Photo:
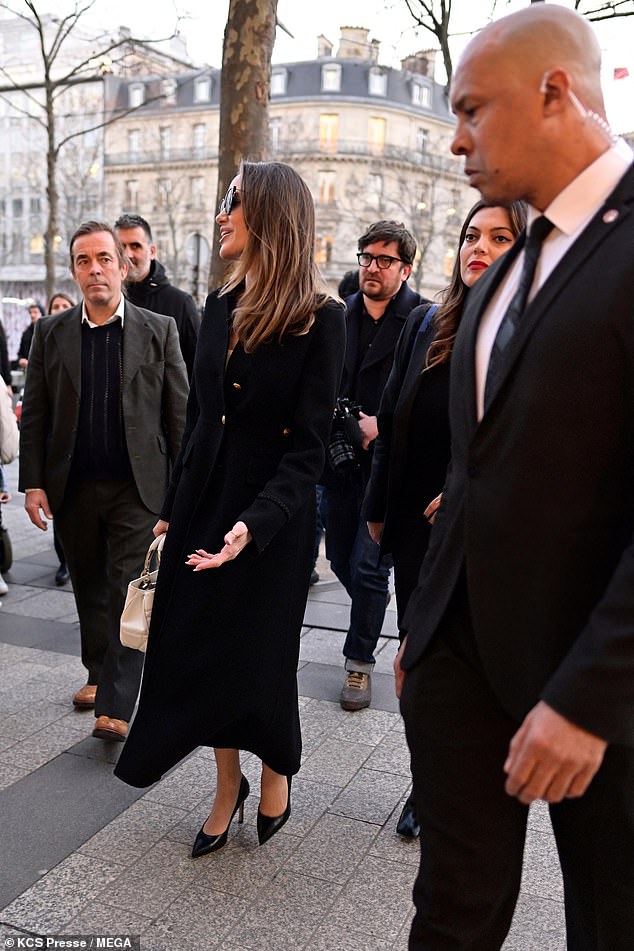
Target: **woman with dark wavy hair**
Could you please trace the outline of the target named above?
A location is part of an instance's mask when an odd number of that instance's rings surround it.
[[[197,346],[183,442],[155,535],[167,532],[155,599],[139,708],[115,773],[133,786],[149,786],[197,746],[213,746],[217,768],[216,798],[192,848],[194,858],[223,847],[231,821],[249,794],[249,783],[241,771],[239,750],[250,751],[262,760],[257,828],[260,844],[277,832],[290,816],[291,777],[299,770],[301,745],[296,676],[300,634],[310,576],[315,525],[315,485],[321,473],[343,363],[345,330],[342,305],[328,295],[314,261],[314,203],[305,182],[288,165],[244,162],[222,201],[218,217],[221,257],[233,264],[227,283],[208,297]]]
[[[439,504],[450,454],[450,437],[448,413],[450,357],[469,289],[498,257],[512,246],[526,222],[526,205],[515,201],[508,207],[489,207],[479,200],[469,211],[462,226],[450,283],[442,295],[440,305],[422,304],[411,312],[397,345],[393,367],[383,395],[377,419],[379,432],[375,445],[371,476],[366,493],[363,510],[371,536],[381,547],[381,554],[392,553],[400,637],[403,637],[402,622],[410,595],[416,586],[420,569],[428,544],[434,514]],[[397,823],[397,831],[409,838],[419,835],[414,805],[410,796]]]

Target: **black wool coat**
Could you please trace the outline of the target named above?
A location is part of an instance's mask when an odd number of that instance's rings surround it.
[[[225,368],[230,320],[227,299],[214,293],[207,300],[197,348],[183,443],[162,514],[170,523],[158,580],[139,708],[115,774],[135,786],[148,786],[199,745],[237,748],[252,751],[277,772],[290,775],[299,769],[301,748],[296,680],[299,640],[311,569],[315,521],[315,484],[324,465],[325,448],[342,369],[345,346],[343,307],[330,301],[318,312],[309,333],[265,344],[248,354],[238,344]],[[218,568],[195,573],[185,563],[189,553],[200,547],[215,553],[222,548],[224,536],[239,519],[246,523],[254,538],[236,559]]]

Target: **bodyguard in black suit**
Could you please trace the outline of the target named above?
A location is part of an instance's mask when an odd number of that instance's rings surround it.
[[[390,562],[387,558],[378,563],[378,553],[360,511],[372,463],[373,443],[378,433],[376,417],[382,394],[391,371],[395,347],[409,313],[422,299],[407,286],[416,249],[415,241],[403,225],[393,221],[378,221],[358,239],[360,291],[346,299],[347,340],[344,370],[340,395],[351,399],[361,406],[360,428],[363,441],[357,470],[344,475],[330,474],[327,480],[326,548],[333,570],[352,599],[350,624],[343,650],[347,674],[340,697],[341,706],[347,710],[358,710],[368,706],[371,700],[371,673],[375,664],[374,653],[384,619],[387,600]]]
[[[71,269],[85,300],[60,315],[37,320],[30,352],[21,423],[19,488],[26,493],[25,507],[33,523],[44,531],[53,515],[66,554],[80,621],[82,660],[88,672],[87,684],[72,698],[76,707],[96,707],[95,737],[120,740],[125,737],[138,692],[143,656],[119,644],[119,620],[129,582],[139,572],[168,483],[171,460],[176,458],[183,429],[187,394],[187,379],[174,320],[140,309],[126,301],[120,291],[128,264],[110,226],[88,221],[71,238]]]
[[[540,3],[488,26],[468,47],[452,81],[452,104],[459,121],[451,150],[465,156],[465,172],[490,204],[523,198],[531,204],[528,235],[486,273],[471,293],[453,353],[450,408],[452,464],[420,578],[406,616],[407,641],[395,666],[412,760],[423,847],[409,948],[430,951],[497,951],[509,928],[519,888],[528,803],[548,801],[563,873],[568,951],[630,951],[634,929],[634,259],[634,174],[631,150],[612,137],[602,117],[598,46],[588,22],[565,8]],[[522,284],[530,287],[525,307],[515,301]],[[534,275],[527,274],[531,257],[538,259]],[[541,230],[541,249],[533,238]]]

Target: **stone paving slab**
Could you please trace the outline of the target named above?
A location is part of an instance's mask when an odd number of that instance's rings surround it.
[[[396,836],[396,822],[410,788],[409,757],[393,688],[392,665],[397,648],[395,604],[391,603],[376,654],[372,708],[355,713],[343,712],[337,702],[344,676],[341,652],[350,602],[321,557],[317,569],[324,580],[311,589],[302,636],[298,678],[303,738],[303,767],[293,783],[291,817],[278,836],[261,848],[255,834],[260,763],[250,753],[242,756],[242,769],[252,785],[242,826],[234,820],[225,849],[195,861],[190,856],[192,842],[211,805],[215,779],[211,750],[199,749],[150,790],[132,790],[111,775],[122,746],[92,739],[93,713],[73,711],[69,698],[86,678],[79,657],[79,635],[70,587],[55,588],[52,534],[38,533],[27,521],[19,497],[4,509],[17,556],[0,616],[0,836],[7,857],[0,872],[0,935],[122,933],[141,934],[143,951],[388,951],[406,951],[412,911],[411,890],[419,858],[419,845]],[[561,881],[547,809],[539,805],[530,810],[522,891],[505,951],[565,951]],[[7,468],[10,485],[15,484],[15,465]]]

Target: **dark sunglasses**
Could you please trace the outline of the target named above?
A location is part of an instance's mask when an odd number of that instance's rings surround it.
[[[228,189],[220,204],[219,213],[229,215],[234,208],[239,206],[241,203],[240,193],[235,185],[231,185]]]

